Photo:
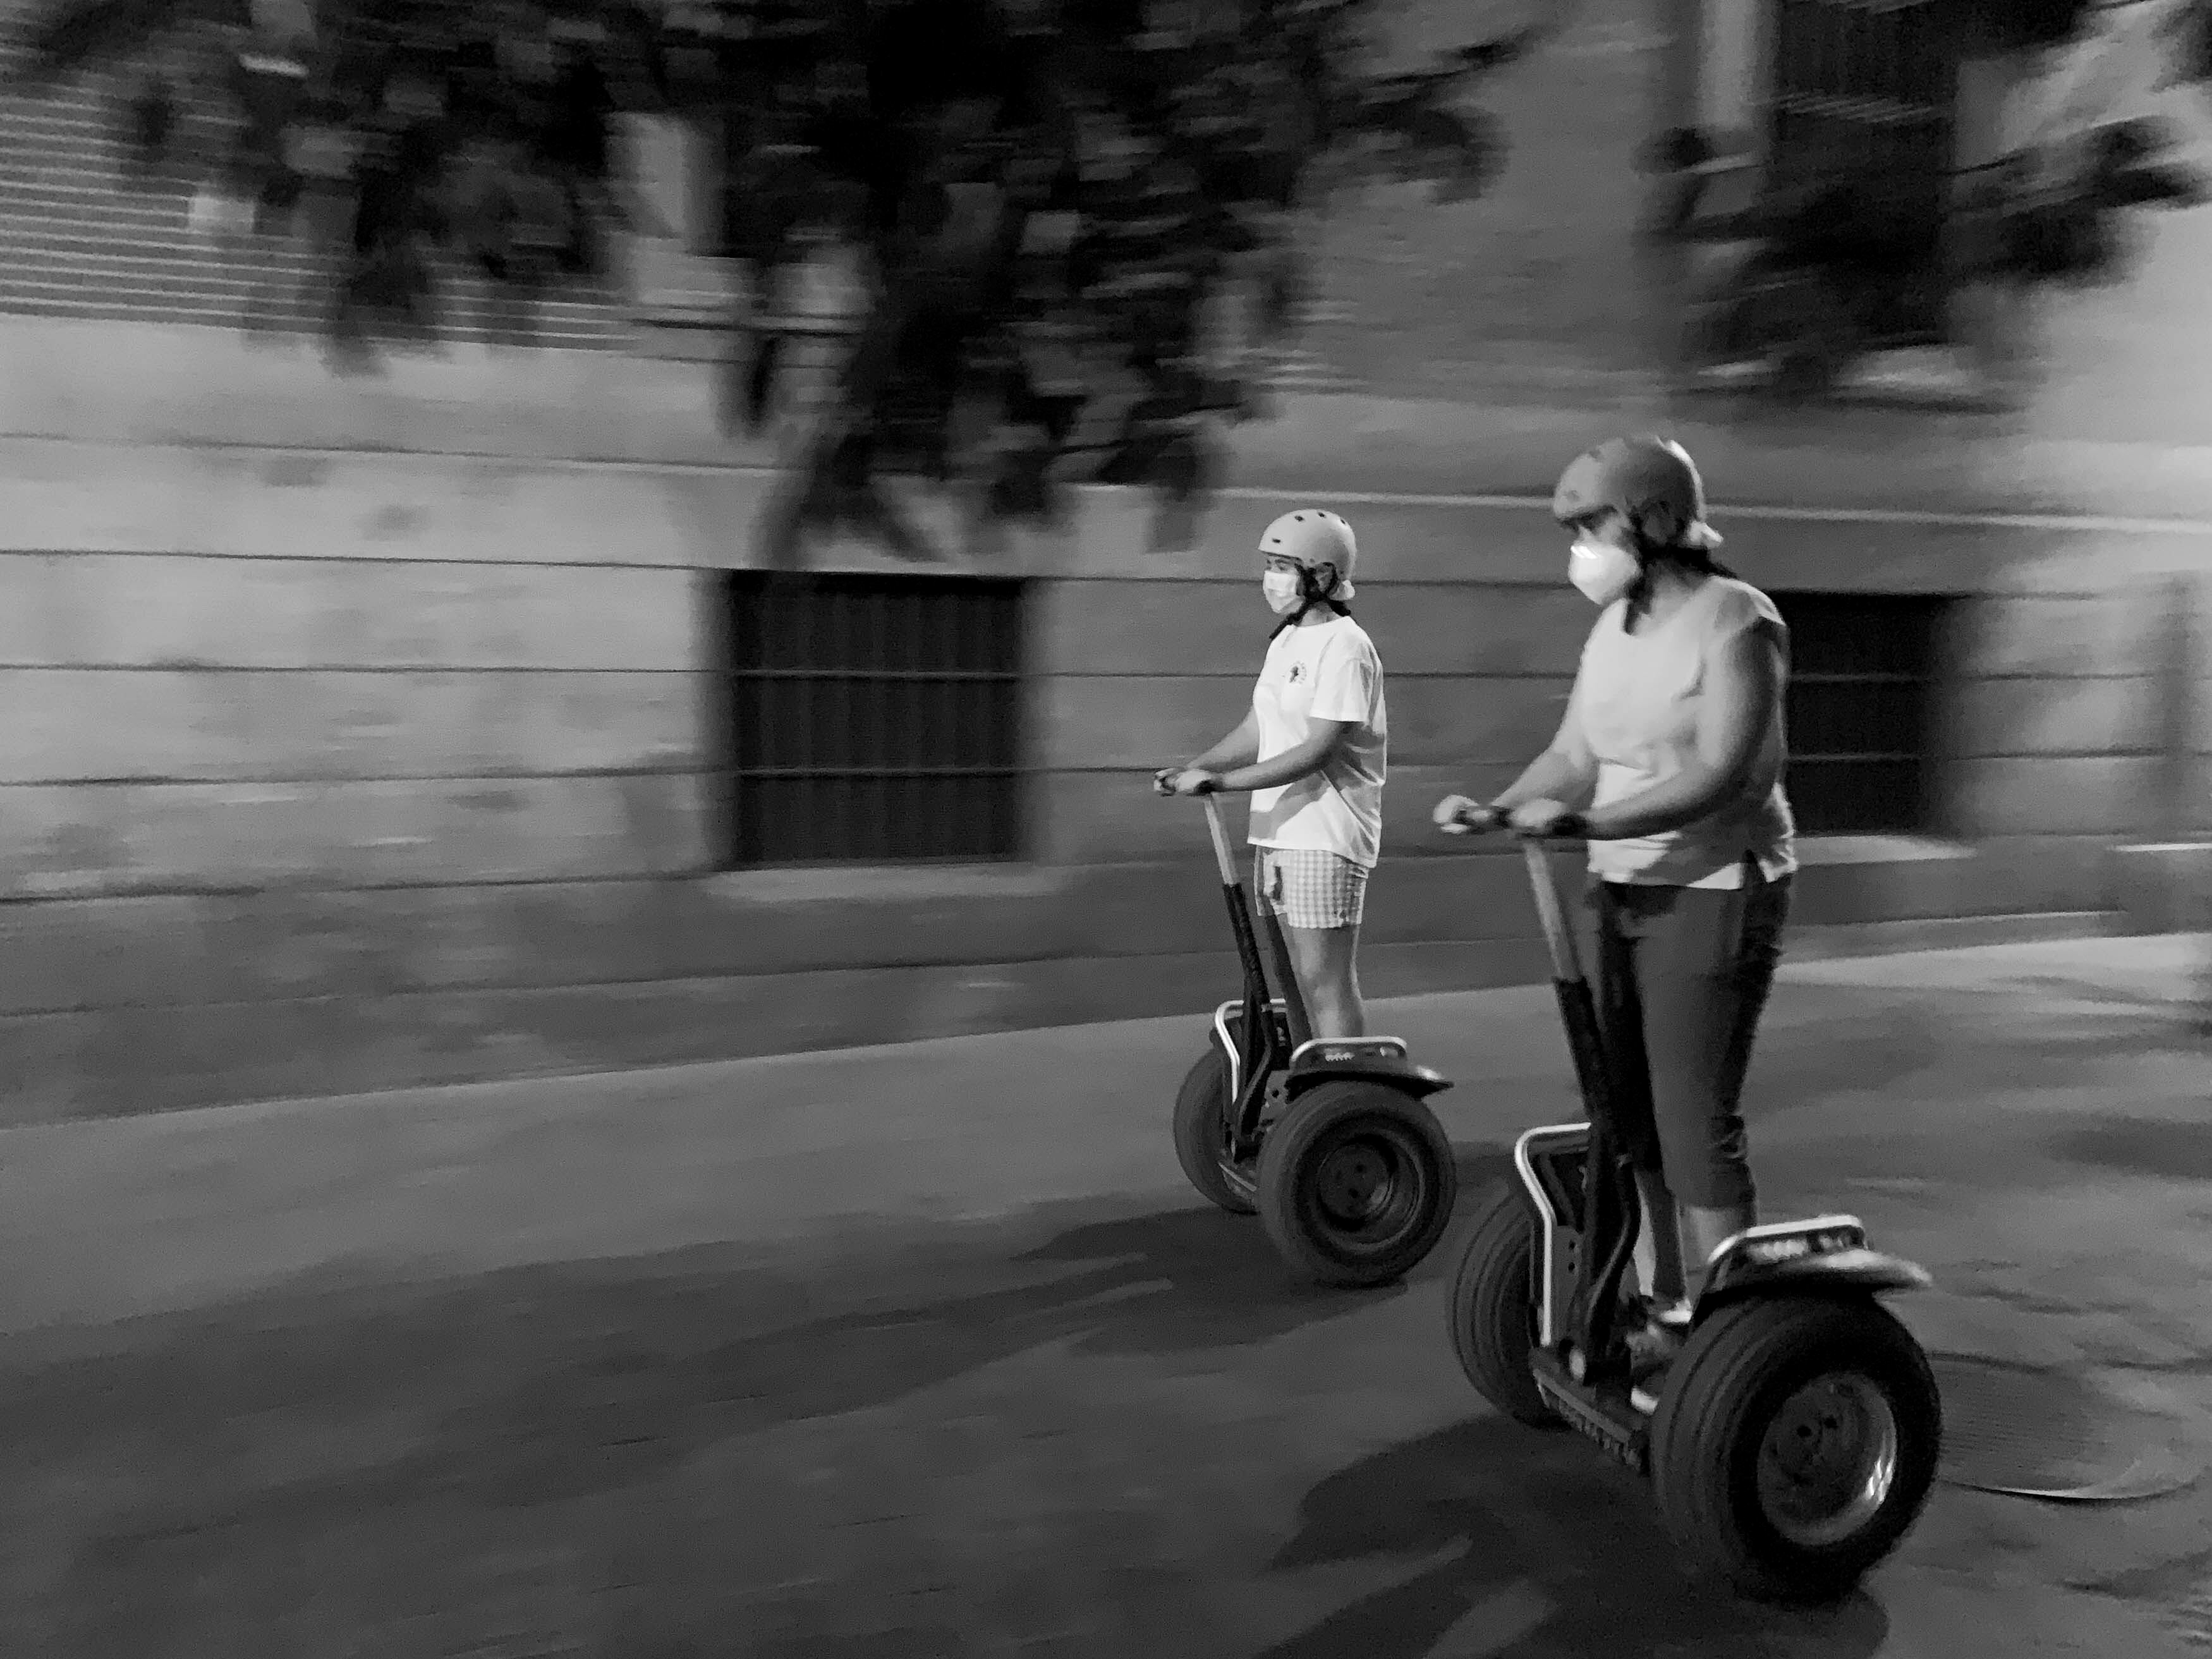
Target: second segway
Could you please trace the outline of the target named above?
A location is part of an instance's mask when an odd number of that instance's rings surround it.
[[[1451,1085],[1440,1073],[1412,1061],[1399,1037],[1314,1038],[1274,908],[1248,898],[1214,796],[1201,795],[1243,980],[1243,994],[1216,1009],[1208,1050],[1188,1073],[1176,1099],[1173,1134],[1180,1164],[1196,1190],[1225,1211],[1259,1214],[1273,1243],[1294,1269],[1326,1285],[1371,1288],[1397,1281],[1432,1251],[1449,1224],[1456,1192],[1456,1168],[1449,1139],[1425,1099]],[[1264,934],[1281,994],[1271,995],[1260,940]]]
[[[1557,996],[1589,1121],[1534,1128],[1520,1136],[1512,1153],[1521,1190],[1504,1192],[1470,1232],[1449,1300],[1452,1340],[1468,1379],[1498,1409],[1528,1426],[1571,1425],[1652,1482],[1666,1528],[1686,1565],[1753,1598],[1791,1601],[1839,1598],[1899,1543],[1922,1511],[1936,1474],[1942,1438],[1941,1396],[1920,1345],[1877,1298],[1932,1282],[1918,1265],[1873,1250],[1857,1218],[1838,1214],[1746,1228],[1716,1249],[1680,1351],[1638,1364],[1626,1337],[1643,1305],[1622,1287],[1642,1218],[1633,1173],[1618,1146],[1613,1091],[1593,999],[1540,842],[1525,842],[1529,877],[1553,963]]]

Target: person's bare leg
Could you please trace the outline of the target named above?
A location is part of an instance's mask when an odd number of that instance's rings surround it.
[[[1306,1001],[1313,1036],[1316,1037],[1355,1037],[1365,1035],[1366,1023],[1357,969],[1358,924],[1325,929],[1285,927],[1284,930],[1301,991]]]

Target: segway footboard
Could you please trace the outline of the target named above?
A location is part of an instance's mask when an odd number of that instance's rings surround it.
[[[1585,1269],[1587,1170],[1592,1130],[1588,1122],[1539,1127],[1524,1133],[1515,1143],[1514,1161],[1538,1241],[1534,1267],[1537,1340],[1529,1355],[1532,1376],[1540,1395],[1559,1417],[1592,1440],[1618,1462],[1640,1475],[1649,1472],[1648,1419],[1634,1404],[1626,1386],[1575,1377],[1565,1358],[1565,1346],[1573,1335],[1572,1317]]]
[[[1536,1350],[1530,1356],[1530,1371],[1540,1394],[1558,1415],[1629,1470],[1640,1476],[1650,1474],[1650,1419],[1634,1405],[1626,1384],[1616,1382],[1577,1382],[1556,1351]]]
[[[1856,1217],[1838,1214],[1750,1227],[1725,1242],[1714,1255],[1693,1317],[1699,1323],[1720,1308],[1759,1295],[1786,1291],[1795,1294],[1879,1294],[1929,1288],[1935,1281],[1919,1264],[1869,1248],[1864,1227]]]

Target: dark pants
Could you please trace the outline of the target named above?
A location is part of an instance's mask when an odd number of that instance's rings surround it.
[[[1746,884],[1734,890],[1596,882],[1590,899],[1597,917],[1598,1012],[1618,1093],[1620,1141],[1639,1170],[1661,1172],[1677,1200],[1700,1208],[1747,1206],[1757,1201],[1739,1104],[1756,1030],[1771,988],[1790,903],[1790,878],[1767,881],[1747,866]]]

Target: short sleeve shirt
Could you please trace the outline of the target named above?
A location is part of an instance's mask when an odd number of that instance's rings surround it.
[[[1305,742],[1315,719],[1346,722],[1350,728],[1344,742],[1322,770],[1290,784],[1253,793],[1249,841],[1261,848],[1322,849],[1370,869],[1380,858],[1382,793],[1387,766],[1388,726],[1383,669],[1367,634],[1349,617],[1336,617],[1323,623],[1285,628],[1272,640],[1253,698],[1261,762]]]
[[[1708,666],[1733,640],[1748,630],[1768,635],[1788,653],[1787,628],[1769,597],[1741,580],[1712,575],[1671,617],[1626,631],[1626,601],[1607,606],[1585,643],[1575,690],[1581,734],[1598,767],[1594,806],[1603,807],[1627,799],[1674,777],[1693,761]],[[1783,711],[1778,704],[1747,779],[1737,793],[1701,820],[1659,835],[1589,843],[1591,872],[1609,881],[1721,889],[1741,887],[1747,859],[1770,880],[1796,870],[1794,823],[1781,781],[1788,751]]]

